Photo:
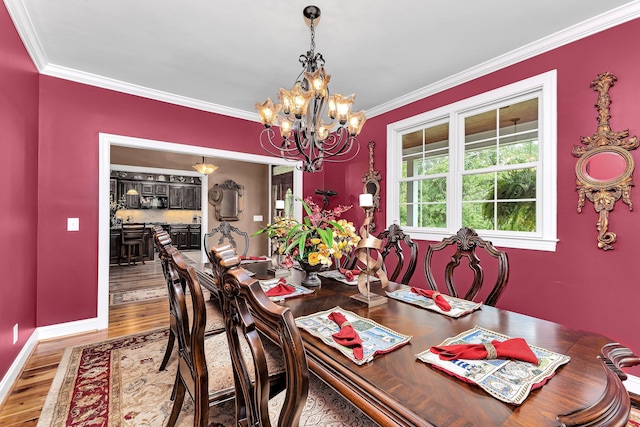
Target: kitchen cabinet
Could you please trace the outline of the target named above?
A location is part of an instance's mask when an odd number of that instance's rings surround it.
[[[110,178],[110,192],[111,200],[113,201],[117,201],[118,199],[118,184],[117,179]]]
[[[196,210],[196,186],[184,186],[183,189],[183,209],[187,209]]]
[[[201,210],[201,180],[197,177],[189,177],[174,175],[150,174],[111,170],[110,193],[114,200],[124,199],[125,209],[178,209]],[[129,190],[135,190],[138,194],[126,195]]]
[[[166,184],[155,184],[154,187],[154,195],[156,196],[160,196],[167,197],[168,195],[168,185]]]
[[[153,196],[154,194],[154,184],[152,183],[142,183],[141,186],[141,192],[140,192],[142,196]]]
[[[200,199],[200,195],[201,185],[169,185],[169,209],[187,209],[194,210],[198,209],[198,202]]]
[[[190,249],[200,249],[201,243],[201,226],[198,224],[193,224],[189,225],[189,234],[190,246],[189,244]]]
[[[140,207],[141,182],[128,181],[120,180],[120,194],[125,196],[125,208],[130,209],[139,209]],[[135,190],[136,194],[129,195],[126,193],[131,190]]]
[[[189,249],[190,245],[189,226],[184,224],[172,224],[170,227],[170,235],[172,244],[178,249]]]
[[[201,224],[171,224],[169,233],[173,244],[177,249],[200,249],[201,245],[200,243],[201,237]]]
[[[169,185],[169,209],[182,209],[182,186],[176,185]]]

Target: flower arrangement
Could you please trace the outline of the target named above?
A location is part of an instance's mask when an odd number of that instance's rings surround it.
[[[116,219],[116,215],[117,211],[118,211],[125,208],[126,206],[126,198],[124,194],[118,201],[114,201],[113,195],[110,195],[110,215],[111,225],[115,225]]]
[[[330,210],[323,210],[308,196],[302,203],[307,215],[303,219],[303,223],[291,218],[275,218],[273,223],[258,231],[254,235],[265,233],[275,242],[278,252],[285,255],[283,265],[288,268],[292,268],[294,260],[314,266],[320,264],[324,266],[330,266],[334,259],[340,260],[343,255],[348,253],[357,246],[360,239],[353,224],[343,219],[337,219],[353,206],[339,206]]]

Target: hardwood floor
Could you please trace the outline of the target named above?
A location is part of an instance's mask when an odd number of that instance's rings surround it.
[[[100,341],[110,338],[126,335],[168,325],[168,301],[163,298],[146,302],[126,304],[111,307],[109,313],[109,329],[41,341],[30,356],[12,390],[0,407],[0,426],[6,427],[15,426],[35,426],[64,351],[68,347]],[[142,281],[148,284],[153,284],[157,278],[157,283],[164,284],[160,264],[147,262],[148,268],[120,267],[115,275],[110,273],[110,283],[112,275],[120,287],[126,287],[128,282],[132,286]]]

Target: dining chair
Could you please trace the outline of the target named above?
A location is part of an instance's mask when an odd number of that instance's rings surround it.
[[[377,238],[384,241],[381,253],[384,260],[383,269],[387,271],[387,265],[392,263],[386,258],[392,251],[395,255],[395,267],[392,273],[388,277],[390,281],[396,282],[402,271],[405,270],[399,283],[408,284],[414,273],[416,268],[418,253],[418,244],[411,240],[410,236],[403,231],[400,226],[396,224],[392,224],[389,228],[378,234]],[[404,247],[408,248],[411,253],[407,261],[404,256]]]
[[[232,247],[213,247],[211,253],[222,284],[220,294],[228,340],[228,345],[233,363],[235,394],[236,425],[265,426],[324,426],[331,425],[372,426],[376,425],[363,413],[329,386],[310,373],[300,332],[289,308],[272,302],[263,291],[258,280],[250,277],[245,270],[239,267],[240,258]],[[271,330],[271,336],[283,350],[287,386],[285,391],[270,399],[267,392],[270,388],[264,345],[271,340],[261,336],[257,328],[257,323]],[[249,344],[253,357],[250,364],[243,356],[239,346],[243,341]]]
[[[145,265],[143,248],[143,244],[145,229],[145,224],[122,224],[121,233],[121,249],[117,264],[120,265],[122,260],[127,260],[127,265],[131,265],[131,261],[135,262],[139,260]]]
[[[203,239],[204,243],[204,249],[208,255],[212,246],[220,245],[226,242],[230,243],[242,256],[246,256],[249,248],[249,237],[248,233],[240,230],[236,227],[232,226],[228,221],[221,221],[218,227],[213,228],[209,233],[205,234]],[[239,249],[237,239],[243,241],[243,245]]]
[[[170,301],[176,316],[176,326],[178,346],[178,363],[175,382],[171,397],[173,404],[168,423],[169,427],[174,427],[182,410],[185,394],[188,392],[194,403],[194,426],[205,427],[209,425],[209,406],[227,401],[233,397],[235,392],[233,377],[233,369],[227,342],[226,334],[205,335],[206,312],[204,308],[205,303],[201,287],[194,269],[186,264],[185,259],[178,250],[167,251],[169,258],[168,269],[170,280]],[[274,394],[280,392],[285,386],[284,365],[280,349],[273,343],[265,353],[265,363],[269,370]],[[244,343],[239,345],[239,352],[250,358],[249,348]],[[190,302],[186,295],[185,288],[190,293]]]
[[[463,227],[453,236],[445,238],[440,242],[428,246],[424,261],[424,268],[427,284],[431,290],[439,290],[434,275],[433,257],[436,252],[447,250],[451,252],[455,250],[444,270],[444,280],[449,296],[458,297],[463,291],[460,279],[457,286],[454,279],[454,271],[460,264],[461,258],[465,257],[469,263],[469,267],[473,273],[473,280],[462,298],[473,301],[484,285],[492,286],[488,295],[484,301],[485,305],[495,306],[498,300],[507,284],[509,275],[508,257],[506,252],[496,249],[491,242],[483,239],[472,229],[468,227]],[[481,266],[478,248],[483,249],[486,254],[497,261],[495,282],[491,284],[485,284],[483,268]],[[483,259],[490,260],[484,256]]]
[[[170,257],[178,250],[172,245],[170,234],[162,229],[154,230],[154,238],[162,268],[164,277],[168,287],[168,294],[171,295],[172,278],[169,272],[168,266]],[[205,301],[206,317],[205,336],[214,335],[224,331],[224,325],[218,299],[209,299]],[[168,341],[164,356],[159,369],[161,371],[165,370],[173,350],[177,334],[177,316],[174,305],[169,304],[169,332]],[[187,290],[183,288],[183,294]],[[188,310],[190,305],[187,305]]]

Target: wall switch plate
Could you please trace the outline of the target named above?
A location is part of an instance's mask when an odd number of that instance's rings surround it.
[[[79,231],[79,218],[67,218],[67,231]]]
[[[17,342],[18,340],[18,324],[17,322],[14,326],[13,331],[13,342],[14,346]]]
[[[264,221],[263,220],[263,216],[261,215],[254,215],[253,217],[253,221],[258,222]]]

